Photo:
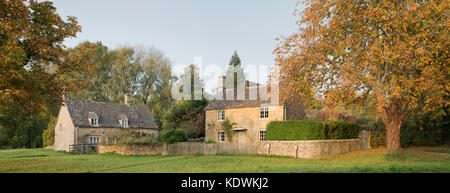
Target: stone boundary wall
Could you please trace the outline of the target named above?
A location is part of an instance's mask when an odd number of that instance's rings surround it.
[[[353,151],[360,150],[360,139],[347,139],[345,140],[315,140],[293,141],[263,141],[259,143],[258,154],[274,155],[279,156],[286,156],[300,158],[319,158],[331,155],[339,154]]]
[[[260,154],[282,156],[287,156],[299,158],[317,158],[359,150],[360,150],[360,139],[348,139],[346,140],[315,140],[293,141],[264,141],[253,144],[241,144],[230,142],[220,142],[213,144],[206,144],[202,142],[180,142],[172,144],[135,145],[98,145],[98,153],[116,153],[124,155],[149,155],[153,154],[172,155],[195,154],[211,155],[227,153],[228,154]]]
[[[161,144],[153,144],[149,145],[99,145],[98,148],[98,152],[101,153],[115,153],[123,155],[144,155],[161,154],[163,151],[163,145]]]

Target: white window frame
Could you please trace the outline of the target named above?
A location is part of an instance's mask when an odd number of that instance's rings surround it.
[[[224,142],[225,140],[225,132],[223,131],[218,131],[217,137],[217,141],[220,142]]]
[[[98,136],[90,136],[89,139],[89,144],[93,145],[97,145],[100,141],[100,137]]]
[[[218,110],[217,113],[217,121],[224,121],[226,117],[225,112],[225,110]]]
[[[98,126],[98,119],[96,118],[91,118],[91,126]]]
[[[260,119],[268,119],[269,117],[269,107],[260,107],[260,113],[259,115]]]
[[[121,121],[121,126],[125,128],[128,128],[128,120],[124,119],[122,120]]]
[[[266,139],[266,130],[260,130],[259,135],[259,140],[261,141],[265,141]]]

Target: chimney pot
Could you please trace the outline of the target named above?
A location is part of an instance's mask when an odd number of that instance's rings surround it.
[[[127,104],[129,103],[129,98],[128,94],[124,94],[124,103]]]

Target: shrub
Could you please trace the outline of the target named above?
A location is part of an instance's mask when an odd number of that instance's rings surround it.
[[[44,130],[42,135],[43,145],[44,147],[53,146],[54,144],[55,128],[57,119],[55,118],[57,117],[52,117],[49,122],[46,130]]]
[[[342,122],[330,122],[326,123],[319,121],[272,121],[267,125],[266,130],[266,136],[267,140],[312,140],[335,139],[351,139],[358,138],[361,130],[360,126],[356,123]]]
[[[224,128],[226,135],[228,139],[228,141],[231,141],[232,139],[232,133],[233,135],[232,130],[234,125],[236,125],[236,123],[234,122],[232,123],[228,120],[230,119],[225,119],[225,121],[223,121],[222,126]]]
[[[216,144],[216,141],[210,139],[206,141],[205,144]]]
[[[106,135],[104,139],[101,142],[102,145],[118,144],[123,145],[144,145],[158,143],[158,137],[153,135],[147,137],[143,137],[141,133],[134,131],[128,130],[124,130],[116,133],[111,133]]]
[[[326,126],[325,123],[318,121],[272,121],[267,125],[266,130],[266,136],[267,140],[315,140],[326,139],[325,130]]]
[[[201,138],[190,138],[189,137],[188,142],[204,142],[205,141],[204,137],[199,137]]]
[[[171,129],[166,131],[161,134],[161,141],[165,142],[165,143],[169,144],[177,142],[183,142],[188,140],[188,138],[185,131],[183,129],[177,128],[179,129]]]
[[[386,133],[387,135],[386,130],[373,130],[375,131],[370,131],[370,146],[371,148],[386,147],[387,138]]]
[[[54,142],[54,138],[55,132],[54,128],[49,128],[43,131],[43,145],[44,147],[53,146]]]
[[[180,128],[184,129],[189,138],[196,138],[203,137],[205,129],[204,130],[205,122],[205,108],[209,102],[204,98],[201,100],[179,100],[168,109],[162,116],[161,123],[162,121],[162,128],[165,130]]]
[[[137,145],[145,145],[154,144],[158,143],[158,141],[151,137],[140,137],[142,138],[132,139],[131,142],[130,140],[128,144]]]
[[[326,135],[327,139],[351,139],[358,138],[361,130],[360,125],[356,123],[346,122],[331,122],[327,123]]]
[[[417,146],[432,146],[445,144],[447,140],[447,136],[450,136],[450,130],[447,129],[449,124],[447,120],[448,118],[444,115],[436,117],[418,117],[413,115],[404,120],[400,131],[400,143],[402,147]],[[386,146],[386,127],[381,119],[362,119],[358,120],[364,129],[370,131],[370,148],[376,148],[380,146]]]

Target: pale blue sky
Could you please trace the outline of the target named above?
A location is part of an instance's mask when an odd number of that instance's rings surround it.
[[[203,65],[215,64],[220,66],[224,69],[214,70],[215,74],[205,75],[207,91],[216,86],[217,75],[224,72],[233,52],[237,50],[244,67],[250,65],[272,65],[274,61],[273,51],[277,43],[275,37],[286,36],[296,31],[296,18],[293,14],[297,0],[166,0],[70,0],[53,0],[54,5],[61,16],[76,16],[83,31],[74,39],[69,39],[65,42],[68,47],[72,47],[83,41],[101,41],[110,48],[115,48],[121,45],[149,47],[153,46],[159,49],[172,60],[176,73],[180,71],[179,65],[194,63],[194,57],[202,57]],[[266,77],[252,77],[247,78],[254,81],[264,82]]]

